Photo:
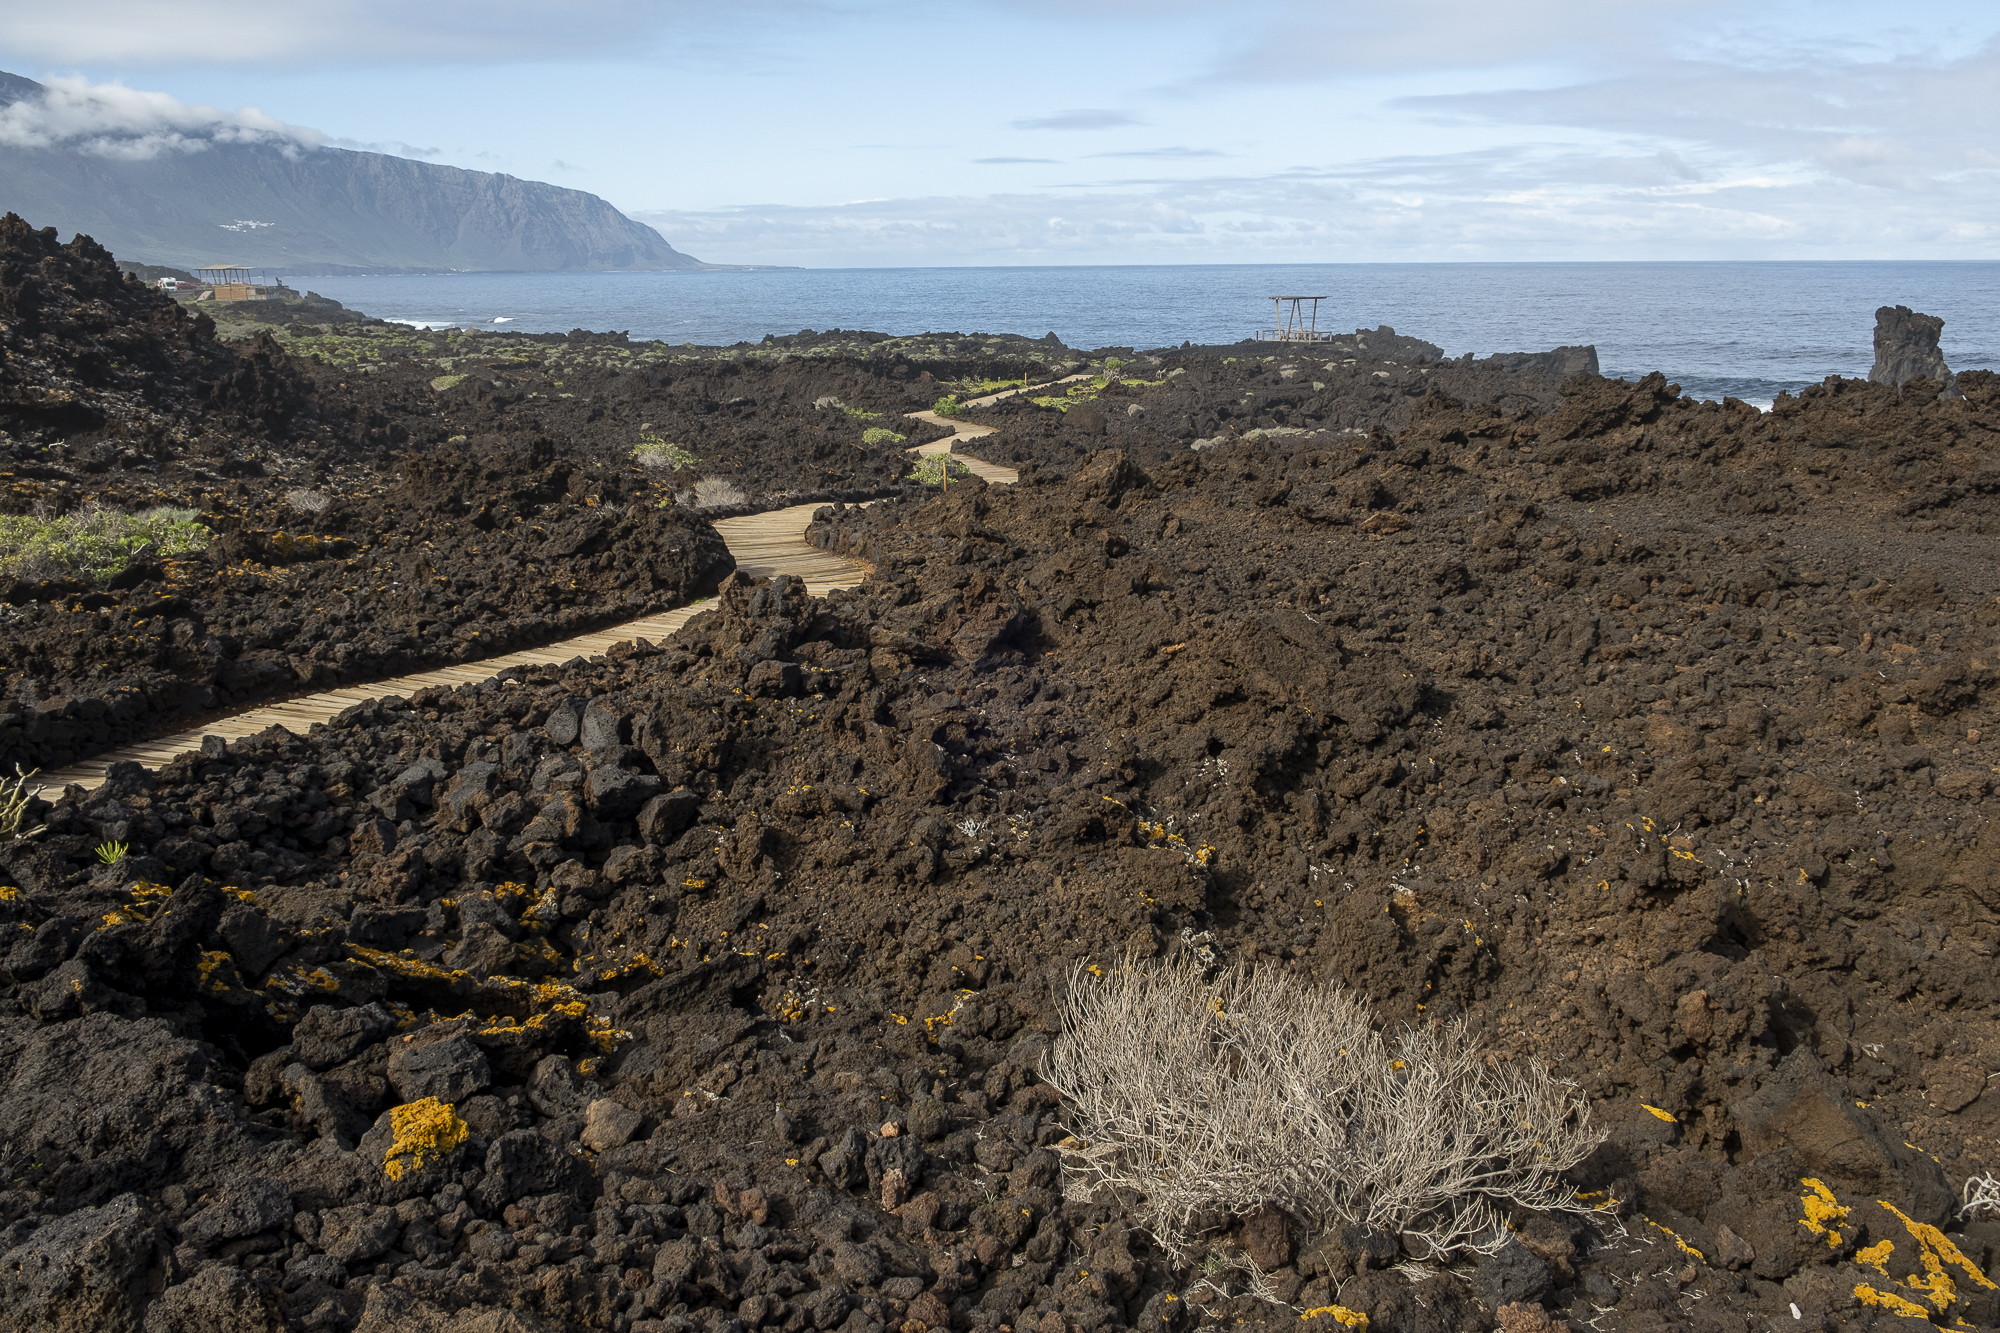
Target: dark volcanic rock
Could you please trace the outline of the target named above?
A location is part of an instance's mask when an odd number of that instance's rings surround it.
[[[1881,307],[1877,311],[1873,340],[1875,359],[1868,376],[1870,382],[1886,384],[1899,389],[1911,379],[1924,379],[1940,385],[1947,394],[1954,392],[1952,374],[1945,362],[1938,343],[1944,323],[1942,318],[1913,312],[1908,306]]]
[[[1411,1283],[1422,1239],[1253,1204],[1214,1220],[1214,1281],[1246,1255],[1294,1308],[1365,1312],[1377,1333],[1614,1316],[1605,1326],[1746,1328],[1858,1316],[1856,1286],[1925,1302],[1926,1256],[1956,1275],[1952,1317],[1989,1324],[2000,1309],[1938,1236],[1983,1272],[2000,1230],[1959,1213],[1958,1187],[1995,1168],[2000,852],[1986,807],[1996,766],[2000,376],[1961,374],[1962,401],[1839,378],[1756,409],[1687,401],[1667,379],[1558,378],[1572,355],[1450,363],[1363,335],[1339,354],[1123,353],[1073,399],[979,409],[1030,456],[1023,481],[820,509],[809,540],[871,564],[861,586],[815,598],[800,579],[738,576],[666,643],[365,703],[303,736],[274,728],[34,806],[47,831],[0,855],[0,1322],[313,1329],[980,1330],[1083,1333],[1295,1322],[1295,1314],[1205,1288],[1119,1195],[1085,1198],[1065,1107],[1042,1075],[1072,978],[1178,952],[1349,986],[1390,1026],[1463,1021],[1497,1062],[1539,1060],[1586,1095],[1606,1139],[1573,1180],[1602,1212],[1509,1215],[1499,1254]],[[581,335],[514,347],[470,406],[407,366],[320,365],[321,402],[369,408],[312,449],[387,448],[316,520],[355,551],[292,560],[272,523],[246,521],[151,641],[209,662],[297,671],[297,643],[388,643],[437,661],[480,587],[492,616],[616,608],[628,587],[685,586],[711,532],[625,456],[641,421],[796,477],[856,449],[862,412],[923,405],[949,381],[805,343],[794,361],[650,365],[626,342]],[[83,653],[114,659],[150,624],[73,599],[21,617],[37,686],[0,712],[0,733],[55,746],[101,723]],[[274,509],[286,462],[273,451],[237,507]],[[145,854],[110,870],[92,849],[111,837]]]
[[[166,1287],[172,1259],[163,1223],[133,1194],[123,1194],[100,1207],[82,1208],[45,1223],[0,1256],[0,1327],[56,1333],[139,1333],[150,1301]]]

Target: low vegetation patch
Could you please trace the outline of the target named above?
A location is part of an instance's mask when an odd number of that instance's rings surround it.
[[[696,469],[701,465],[701,460],[682,444],[670,442],[654,432],[642,431],[639,444],[634,447],[631,455],[640,466],[650,469],[675,471]]]
[[[148,547],[164,558],[204,551],[213,534],[196,520],[195,510],[161,507],[135,515],[104,509],[86,510],[52,519],[23,516],[0,516],[0,578],[30,582],[69,577],[102,584],[125,570],[134,556]]]
[[[1155,387],[1166,382],[1165,378],[1151,381],[1105,373],[1072,385],[1059,395],[1041,395],[1032,397],[1028,400],[1036,406],[1066,412],[1071,406],[1095,399],[1114,383],[1133,390]]]
[[[933,404],[931,411],[940,417],[955,418],[961,415],[964,409],[962,402],[954,393],[940,398]]]
[[[862,439],[864,444],[872,446],[886,444],[900,444],[906,441],[906,436],[888,429],[879,427],[871,427],[864,431]]]
[[[1011,389],[1018,390],[1029,386],[1030,380],[1022,378],[996,379],[992,378],[973,378],[955,382],[951,385],[954,396],[964,399],[976,398]]]
[[[816,399],[814,404],[815,410],[835,409],[855,418],[866,420],[872,420],[880,417],[881,413],[851,406],[836,396],[828,395]]]
[[[962,479],[973,475],[972,469],[963,462],[948,454],[929,454],[920,459],[910,475],[910,479],[926,485],[942,485],[949,479]]]

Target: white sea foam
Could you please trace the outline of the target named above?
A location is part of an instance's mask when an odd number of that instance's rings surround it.
[[[512,322],[513,317],[495,317],[490,321],[495,324]]]

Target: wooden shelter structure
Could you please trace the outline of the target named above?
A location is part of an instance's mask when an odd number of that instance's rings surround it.
[[[195,271],[198,278],[212,287],[216,301],[254,301],[268,299],[262,287],[251,282],[251,268],[239,265],[215,264]]]
[[[1257,331],[1254,338],[1259,341],[1302,342],[1322,342],[1332,340],[1335,335],[1330,331],[1322,332],[1316,328],[1318,303],[1327,296],[1282,295],[1270,297],[1274,304],[1274,327]],[[1306,301],[1311,303],[1310,309],[1305,307]]]

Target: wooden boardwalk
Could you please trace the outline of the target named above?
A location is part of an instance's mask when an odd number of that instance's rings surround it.
[[[1019,478],[1018,470],[989,463],[955,450],[959,444],[997,433],[996,428],[942,417],[930,410],[905,414],[909,417],[952,429],[954,433],[951,438],[913,447],[908,451],[918,455],[951,454],[990,484],[1015,484]],[[1034,391],[1089,378],[1078,373],[1044,385],[1007,390],[967,400],[963,406],[970,408],[983,407],[1020,393]]]
[[[236,739],[254,735],[276,724],[303,735],[314,722],[326,722],[348,708],[378,697],[407,695],[425,687],[452,687],[483,681],[512,666],[551,665],[602,655],[621,642],[664,640],[710,604],[705,601],[540,647],[375,682],[320,692],[253,708],[205,723],[199,727],[110,751],[83,763],[37,775],[36,782],[54,792],[71,783],[95,789],[113,763],[136,761],[151,769],[198,747],[207,734]],[[858,584],[866,571],[859,563],[818,550],[803,541],[803,530],[820,504],[806,504],[761,514],[720,520],[714,525],[736,559],[738,571],[748,577],[799,576],[815,596]]]
[[[619,643],[667,638],[707,606],[703,602],[540,647],[370,683],[310,694],[214,719],[200,726],[101,754],[83,763],[37,775],[36,782],[55,792],[72,783],[91,790],[102,783],[110,765],[131,760],[154,769],[180,754],[198,749],[204,736],[215,735],[234,740],[254,735],[277,723],[300,735],[355,705],[391,695],[407,695],[425,687],[452,687],[483,681],[512,666],[552,665],[602,655]],[[804,542],[802,532],[819,504],[806,504],[714,523],[736,560],[738,571],[750,577],[799,576],[815,596],[858,584],[866,571],[856,562],[821,551]],[[953,437],[909,450],[917,454],[953,453],[956,444],[996,433],[993,427],[946,419],[927,411],[907,415],[953,429]],[[1019,472],[958,453],[958,459],[991,484],[1014,484]],[[1016,388],[967,401],[968,407],[982,407],[1025,390]],[[1086,378],[1075,374],[1054,384]]]

